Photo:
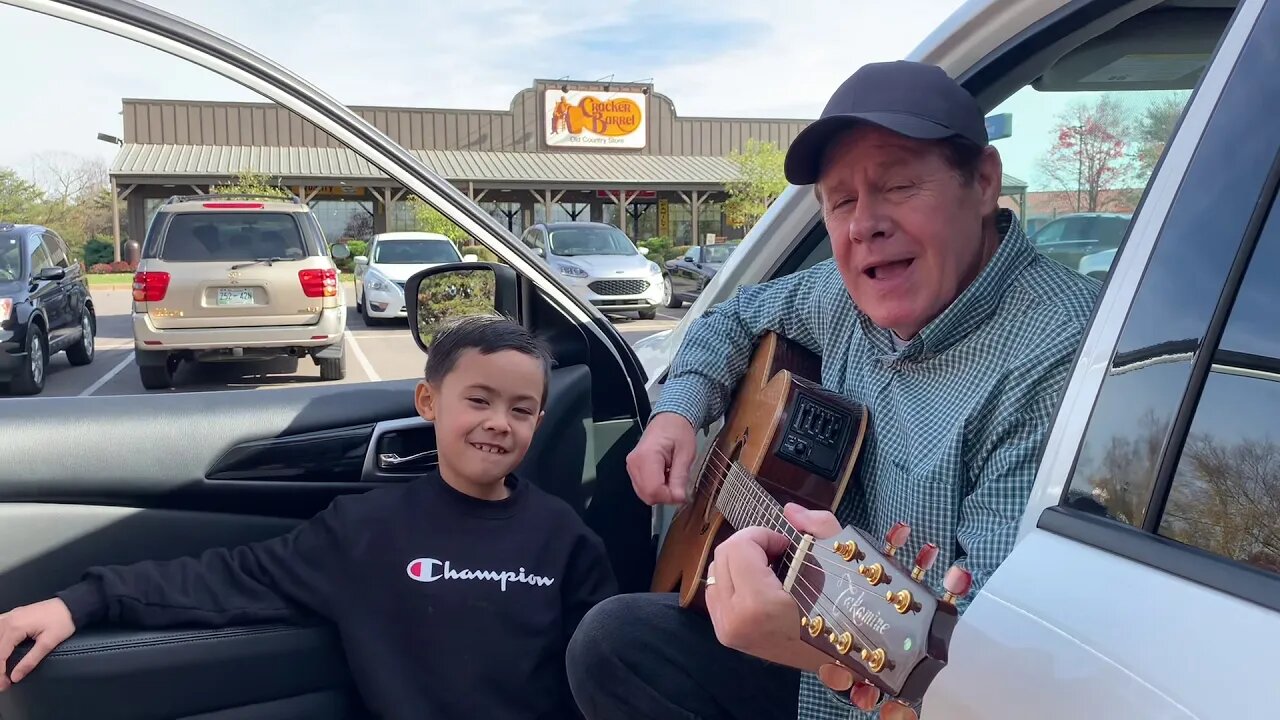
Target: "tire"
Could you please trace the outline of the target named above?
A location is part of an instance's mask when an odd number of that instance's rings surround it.
[[[638,311],[638,315],[640,319],[647,320],[652,320],[656,318],[656,314],[657,312],[656,308],[650,308],[650,309]]]
[[[41,327],[33,323],[29,325],[26,340],[26,351],[28,355],[28,362],[24,363],[22,369],[10,380],[9,389],[10,393],[16,395],[36,395],[43,391],[47,374],[48,356],[46,335]]]
[[[145,389],[152,390],[158,390],[169,389],[173,387],[174,376],[181,362],[181,358],[173,355],[168,355],[162,364],[145,364],[138,362],[140,378]]]
[[[677,309],[683,306],[683,301],[679,299],[674,295],[671,281],[669,277],[664,277],[664,289],[665,307],[672,309]]]
[[[80,323],[82,331],[82,340],[66,350],[66,355],[71,365],[78,366],[89,365],[95,357],[96,344],[94,338],[96,331],[96,321],[88,307],[82,308]]]
[[[346,375],[346,359],[345,344],[344,344],[337,358],[319,358],[318,363],[320,370],[320,376],[322,381],[336,381],[343,380]]]

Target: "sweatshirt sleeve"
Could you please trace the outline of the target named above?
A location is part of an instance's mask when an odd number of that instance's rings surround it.
[[[199,555],[164,561],[145,561],[130,565],[95,567],[86,572],[81,582],[57,594],[67,605],[77,628],[103,621],[135,627],[163,627],[181,624],[212,626],[252,622],[289,621],[313,613],[326,618],[333,615],[336,590],[345,571],[344,531],[351,532],[351,508],[356,496],[337,498],[328,508],[283,536],[232,548],[212,548]]]
[[[607,598],[618,593],[617,581],[603,543],[597,535],[584,526],[570,557],[566,574],[563,601],[564,628],[566,641],[575,631],[584,616],[593,606]]]

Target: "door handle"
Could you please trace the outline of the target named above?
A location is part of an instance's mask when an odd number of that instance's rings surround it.
[[[434,450],[417,453],[406,457],[401,457],[395,453],[380,453],[378,456],[378,463],[380,468],[391,468],[406,464],[416,460],[430,456],[434,457],[438,452]]]

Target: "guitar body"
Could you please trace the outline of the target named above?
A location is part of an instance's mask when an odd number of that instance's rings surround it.
[[[842,498],[855,469],[869,420],[866,408],[818,386],[820,359],[805,348],[772,332],[759,338],[747,371],[736,388],[723,425],[695,479],[695,487],[688,502],[675,514],[658,557],[651,589],[656,592],[678,592],[681,607],[705,607],[703,596],[706,569],[715,547],[736,531],[716,508],[716,496],[724,487],[724,476],[733,462],[757,478],[764,490],[780,504],[794,502],[807,508],[834,511]]]

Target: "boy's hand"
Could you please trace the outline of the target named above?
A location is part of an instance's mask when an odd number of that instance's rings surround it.
[[[61,599],[55,598],[17,608],[0,616],[0,692],[7,690],[10,686],[27,676],[45,656],[74,633],[75,629],[70,611]],[[28,638],[34,639],[34,646],[16,667],[6,676],[10,656],[17,645]]]
[[[627,466],[636,494],[647,504],[679,504],[685,501],[692,466],[696,450],[696,433],[689,421],[679,414],[664,412],[655,416],[646,428],[638,444],[627,457]]]

